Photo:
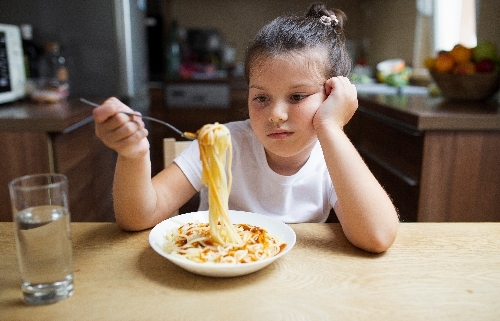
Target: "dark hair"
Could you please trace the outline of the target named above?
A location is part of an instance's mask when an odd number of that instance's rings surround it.
[[[299,17],[290,15],[278,17],[263,27],[254,38],[250,41],[246,51],[245,68],[245,77],[249,83],[250,68],[256,60],[267,57],[291,53],[314,48],[324,48],[328,55],[328,60],[323,63],[324,77],[328,78],[336,76],[347,76],[350,71],[352,63],[347,51],[345,44],[345,37],[343,27],[347,19],[346,15],[339,9],[327,9],[323,3],[313,3],[304,17]],[[338,22],[331,21],[331,24],[325,24],[321,19],[322,15],[329,17],[335,15]]]

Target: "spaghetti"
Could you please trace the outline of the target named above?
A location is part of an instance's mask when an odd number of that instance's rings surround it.
[[[197,262],[232,263],[248,263],[274,256],[287,246],[279,240],[269,235],[265,229],[247,224],[232,224],[229,218],[228,200],[232,182],[231,170],[232,154],[232,149],[230,133],[226,126],[217,123],[204,125],[197,133],[200,155],[200,159],[202,163],[202,183],[208,187],[209,215],[209,223],[187,223],[171,231],[167,234],[164,248],[165,252]]]
[[[247,224],[235,224],[234,227],[236,232],[242,240],[240,244],[230,243],[218,244],[213,242],[210,230],[209,223],[187,223],[174,230],[167,234],[164,249],[167,253],[188,259],[195,262],[203,263],[207,262],[236,264],[253,262],[274,256],[281,252],[287,246],[278,239],[269,235],[265,229]]]
[[[228,200],[232,182],[231,168],[232,156],[232,149],[230,133],[226,126],[218,123],[205,125],[198,131],[198,138],[200,153],[200,157],[202,164],[202,181],[208,188],[209,219],[211,236],[216,243],[223,244],[227,242],[239,244],[243,241],[235,230],[230,221],[228,214]],[[227,175],[226,176],[226,163],[227,165]]]

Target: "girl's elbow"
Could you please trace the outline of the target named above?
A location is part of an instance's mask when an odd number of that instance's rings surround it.
[[[148,228],[150,226],[148,226],[144,224],[144,220],[138,220],[134,218],[131,214],[126,211],[121,211],[117,208],[115,206],[115,220],[117,225],[120,229],[124,231],[131,232],[140,231]]]
[[[118,227],[122,230],[128,232],[134,232],[143,230],[146,228],[136,226],[125,221],[119,220],[117,218],[116,222]]]
[[[385,238],[380,238],[375,240],[369,244],[367,248],[365,248],[365,250],[377,254],[382,253],[388,250],[392,245],[394,243],[395,237],[383,237]]]
[[[379,231],[373,234],[368,243],[362,248],[365,250],[374,253],[382,253],[388,250],[393,244],[396,238],[399,222],[395,222],[395,223],[383,230]]]

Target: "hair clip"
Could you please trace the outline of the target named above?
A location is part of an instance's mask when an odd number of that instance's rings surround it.
[[[338,24],[338,20],[335,15],[332,15],[328,16],[324,15],[320,17],[320,19],[321,23],[327,26],[333,25],[335,28]]]

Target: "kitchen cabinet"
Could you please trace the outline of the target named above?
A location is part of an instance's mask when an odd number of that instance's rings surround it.
[[[500,221],[500,155],[500,106],[496,102],[464,104],[449,102],[439,98],[430,98],[425,95],[366,95],[359,95],[359,107],[353,118],[344,130],[358,150],[368,166],[389,194],[398,210],[402,221],[435,222],[449,221],[454,222]]]
[[[391,197],[396,206],[403,221],[416,221],[418,209],[419,192],[423,153],[423,132],[401,123],[393,121],[378,114],[372,112],[368,109],[360,106],[350,123],[346,126],[345,131],[372,172]]]
[[[8,182],[17,177],[30,174],[50,172],[62,173],[68,177],[69,201],[72,221],[114,221],[111,190],[116,158],[115,152],[108,148],[95,136],[93,119],[91,115],[91,108],[77,101],[71,101],[48,105],[40,105],[24,102],[19,102],[0,106],[0,147],[2,154],[0,185],[0,200],[3,205],[0,209],[0,221],[12,221],[12,216],[8,191]]]

